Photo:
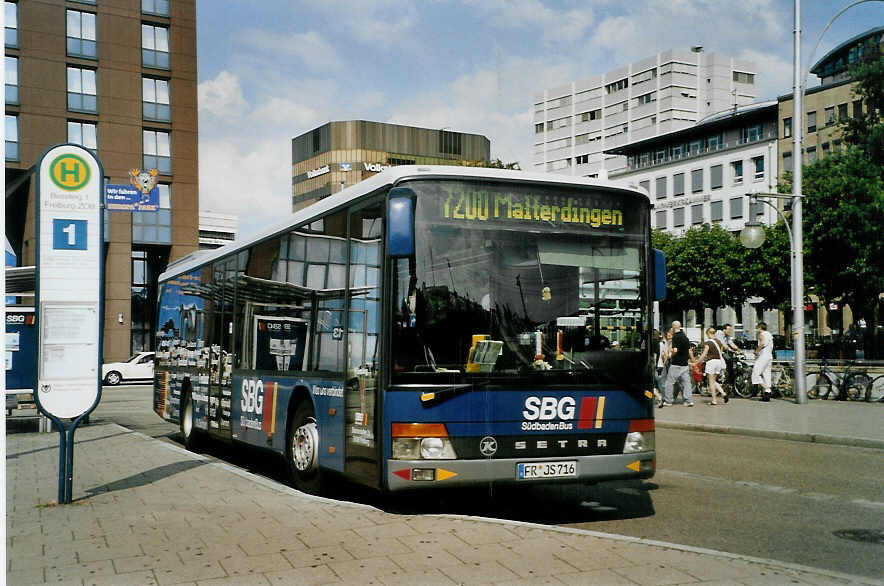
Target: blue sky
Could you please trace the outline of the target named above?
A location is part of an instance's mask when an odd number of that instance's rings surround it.
[[[532,97],[544,89],[603,72],[666,49],[704,45],[706,52],[719,52],[755,62],[758,99],[791,93],[793,0],[351,0],[198,0],[197,5],[201,209],[238,214],[241,235],[246,235],[291,211],[291,138],[331,120],[363,119],[484,134],[491,140],[492,156],[530,168]],[[813,63],[844,40],[884,23],[884,2],[868,2],[850,8],[829,27],[812,58]],[[805,66],[826,22],[851,0],[802,0],[802,60]]]

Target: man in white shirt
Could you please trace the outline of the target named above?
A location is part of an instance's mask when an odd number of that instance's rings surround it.
[[[721,329],[718,329],[715,334],[715,338],[721,345],[724,350],[739,353],[740,349],[736,346],[732,340],[733,329],[731,324],[724,324]]]

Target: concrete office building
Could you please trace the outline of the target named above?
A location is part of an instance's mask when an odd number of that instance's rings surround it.
[[[292,139],[292,166],[293,188],[292,210],[296,211],[346,187],[376,174],[390,166],[418,164],[437,165],[471,165],[484,164],[490,160],[490,142],[485,136],[451,131],[446,129],[430,129],[360,120],[330,122]]]
[[[609,169],[622,167],[624,163],[619,156],[605,153],[624,145],[687,128],[709,115],[732,107],[751,103],[755,97],[755,69],[753,63],[734,59],[724,54],[704,53],[701,46],[688,50],[669,50],[604,73],[545,90],[533,97],[533,166],[535,170],[602,178]]]
[[[777,140],[777,101],[769,101],[732,109],[710,116],[687,128],[635,142],[606,152],[624,158],[626,165],[609,173],[611,180],[624,180],[645,190],[654,204],[651,220],[652,227],[680,235],[693,226],[705,224],[718,224],[737,235],[746,222],[753,219],[766,224],[775,224],[778,219],[776,212],[762,202],[751,206],[747,192],[776,192],[777,168],[776,146]],[[741,324],[743,331],[753,332],[755,325],[755,313],[749,305],[738,312],[732,308],[721,308],[715,322]],[[685,325],[690,326],[713,323],[710,309],[707,316],[685,316]],[[768,317],[773,327],[778,322],[773,311]]]
[[[237,235],[238,219],[235,215],[209,211],[200,211],[199,216],[199,250],[209,250],[219,248],[235,240]]]
[[[5,93],[6,231],[21,267],[35,262],[35,181],[32,168],[46,148],[59,143],[77,143],[94,152],[102,163],[107,183],[128,184],[130,169],[159,169],[160,210],[156,212],[105,212],[105,306],[103,342],[105,361],[127,358],[131,352],[152,348],[156,299],[156,279],[167,263],[196,249],[198,205],[196,19],[194,0],[78,0],[30,0],[5,3]]]

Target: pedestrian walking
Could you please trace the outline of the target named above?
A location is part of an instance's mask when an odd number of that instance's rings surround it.
[[[718,375],[725,369],[724,355],[720,343],[716,338],[716,330],[710,327],[705,330],[707,339],[704,343],[702,352],[693,363],[701,363],[705,360],[704,372],[707,378],[707,385],[712,396],[711,405],[718,405],[716,397],[719,393],[726,404],[728,401],[728,397],[724,390],[717,380]]]
[[[752,385],[762,385],[762,391],[761,400],[769,403],[771,395],[771,376],[773,353],[773,337],[767,330],[767,324],[764,322],[759,322],[756,328],[758,335],[758,343],[756,351],[756,358],[753,366],[751,378]]]
[[[666,371],[668,366],[671,349],[671,340],[672,334],[671,329],[667,329],[662,336],[659,331],[655,329],[654,332],[653,346],[655,349],[655,389],[654,391],[655,399],[659,405],[662,402]]]
[[[666,377],[663,400],[659,406],[662,407],[673,404],[673,388],[676,381],[680,383],[684,399],[684,404],[689,407],[693,406],[691,386],[692,386],[688,362],[694,359],[689,339],[682,329],[681,323],[677,321],[672,321],[672,347],[669,367]]]
[[[662,364],[663,338],[658,329],[653,329],[652,341],[651,345],[654,363],[654,389],[653,391],[655,403],[659,403],[662,399],[662,382],[660,377],[662,370]]]
[[[725,380],[728,388],[732,388],[734,384],[734,359],[742,354],[741,349],[733,342],[733,328],[731,324],[724,324],[720,329],[715,332],[715,339],[717,340],[722,351],[726,366],[726,373]]]

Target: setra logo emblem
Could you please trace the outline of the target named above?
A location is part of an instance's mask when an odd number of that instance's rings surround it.
[[[58,187],[67,191],[73,191],[78,190],[84,187],[89,183],[91,176],[90,168],[86,161],[81,157],[73,154],[64,154],[55,158],[52,162],[49,169],[51,181]]]
[[[490,457],[496,453],[497,449],[497,443],[496,439],[490,436],[485,436],[480,441],[480,451],[483,456]]]

